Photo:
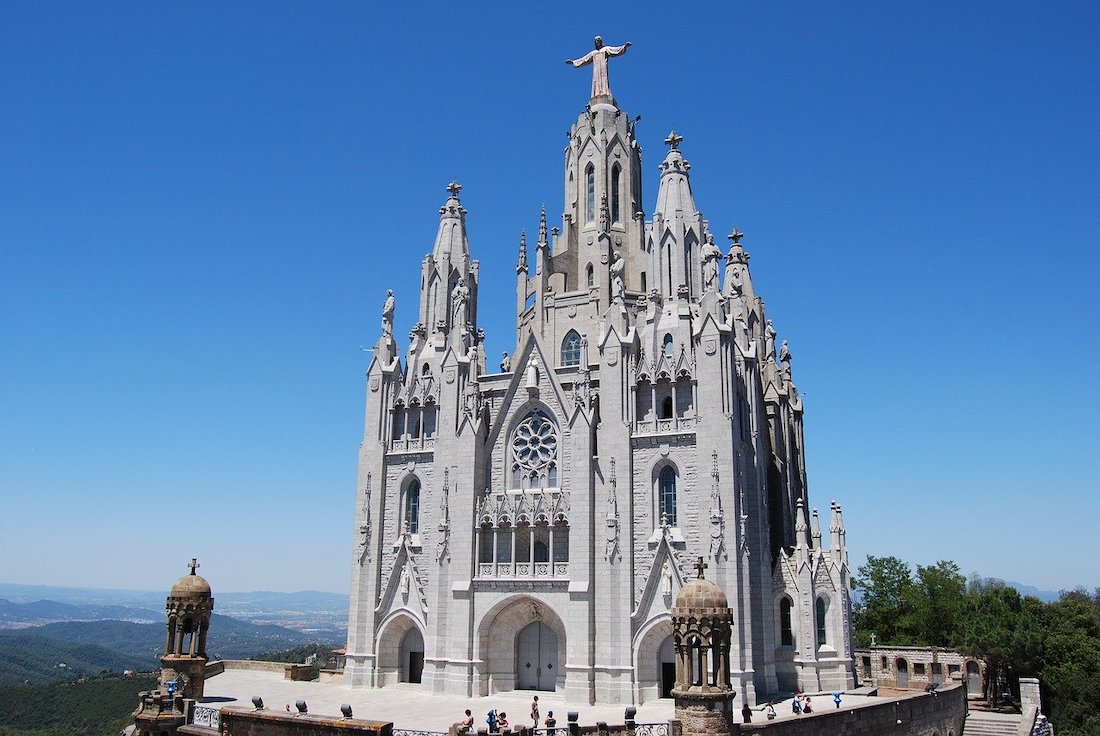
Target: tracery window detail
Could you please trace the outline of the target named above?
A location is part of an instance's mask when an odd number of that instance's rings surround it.
[[[542,488],[558,486],[557,468],[558,436],[556,426],[542,410],[536,410],[527,416],[515,429],[510,443],[512,464],[511,464],[512,488]]]

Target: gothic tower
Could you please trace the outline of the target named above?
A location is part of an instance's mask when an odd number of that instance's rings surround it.
[[[196,573],[197,560],[191,559],[190,574],[182,576],[173,586],[166,601],[167,633],[164,653],[161,658],[162,667],[160,681],[162,689],[172,682],[172,688],[181,698],[198,700],[203,696],[205,666],[207,662],[206,644],[209,625],[214,603],[209,583]]]
[[[393,334],[396,299],[388,293],[367,379],[366,418],[360,452],[346,678],[355,687],[418,682],[425,690],[473,696],[517,689],[560,690],[573,702],[637,703],[671,695],[676,679],[672,600],[688,576],[684,561],[704,557],[735,624],[729,633],[726,686],[751,701],[783,691],[839,689],[853,685],[848,568],[840,506],[832,503],[827,550],[807,493],[801,399],[793,381],[791,350],[777,336],[752,282],[742,233],[733,228],[725,255],[696,203],[680,134],[668,134],[652,216],[643,214],[641,155],[636,124],[611,95],[607,62],[627,51],[596,40],[594,51],[568,64],[593,67],[592,95],[570,130],[564,157],[564,203],[560,226],[550,227],[542,210],[533,254],[521,233],[516,268],[516,345],[498,369],[487,369],[478,314],[479,270],[471,254],[459,184],[449,185],[434,243],[422,262],[418,315],[403,359]]]

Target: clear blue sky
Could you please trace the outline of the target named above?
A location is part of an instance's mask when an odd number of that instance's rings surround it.
[[[514,261],[520,229],[535,230],[540,205],[561,214],[564,132],[588,100],[590,74],[562,63],[591,49],[592,35],[635,45],[611,66],[611,85],[623,109],[642,116],[645,209],[652,209],[665,134],[681,131],[698,203],[717,234],[739,225],[770,315],[793,351],[796,382],[806,395],[809,482],[813,505],[844,504],[853,566],[869,554],[894,554],[917,564],[954,559],[964,570],[1050,588],[1100,585],[1100,393],[1097,386],[1100,249],[1100,6],[1092,2],[714,3],[711,7],[632,3],[621,16],[594,2],[582,13],[526,4],[25,2],[0,6],[0,582],[160,589],[196,555],[217,590],[348,589],[357,447],[361,438],[365,372],[386,287],[398,294],[397,335],[405,336],[414,319],[420,259],[431,248],[447,181],[461,180],[474,256],[482,260],[484,324],[491,356],[514,347]]]

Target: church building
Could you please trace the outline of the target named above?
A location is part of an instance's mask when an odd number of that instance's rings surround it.
[[[681,135],[668,135],[655,201],[646,215],[642,190],[642,153],[631,116],[619,107],[608,85],[608,61],[630,46],[606,47],[598,37],[593,51],[570,64],[593,67],[592,95],[572,125],[564,155],[564,201],[560,224],[549,228],[544,210],[533,248],[521,237],[516,265],[516,341],[513,353],[489,365],[478,319],[481,278],[468,238],[459,184],[448,186],[433,247],[422,261],[418,318],[403,348],[393,335],[394,295],[389,293],[368,373],[365,430],[360,447],[346,681],[356,688],[416,682],[426,692],[473,696],[516,690],[557,690],[574,703],[640,703],[669,695],[677,677],[672,608],[679,589],[705,564],[707,578],[723,590],[733,619],[728,662],[731,689],[751,705],[779,692],[849,690],[854,684],[848,564],[841,507],[832,502],[824,520],[808,501],[803,440],[803,405],[792,378],[791,352],[778,336],[753,285],[741,233],[733,227],[725,254],[694,200]],[[718,670],[699,657],[694,677],[704,683]]]

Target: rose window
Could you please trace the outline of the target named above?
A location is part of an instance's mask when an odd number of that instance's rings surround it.
[[[512,468],[513,487],[543,487],[547,485],[556,485],[557,478],[556,467],[556,458],[558,442],[556,427],[543,412],[537,411],[528,416],[516,427],[511,442],[513,463]]]

